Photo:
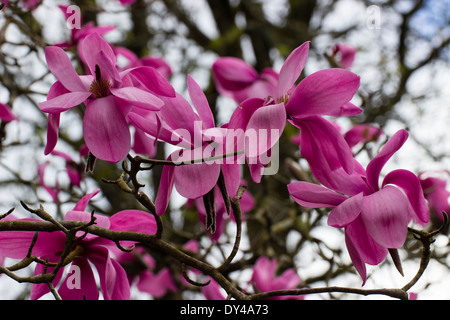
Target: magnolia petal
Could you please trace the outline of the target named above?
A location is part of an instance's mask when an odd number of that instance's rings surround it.
[[[253,115],[257,109],[262,107],[264,104],[264,100],[260,98],[250,98],[241,103],[234,111],[230,118],[228,125],[228,129],[234,129],[232,130],[240,129],[244,130],[247,126],[248,123]]]
[[[339,109],[337,109],[331,110],[330,114],[327,115],[339,117],[342,116],[355,116],[361,114],[363,111],[363,109],[357,106],[350,102],[343,104]]]
[[[27,254],[31,245],[34,234],[34,232],[22,231],[2,231],[0,234],[0,256],[13,258],[14,259],[23,259]]]
[[[71,92],[63,94],[46,101],[39,103],[40,111],[47,113],[60,113],[65,111],[84,102],[88,98],[92,95],[90,94],[92,93],[84,91],[85,92],[79,91],[81,92]]]
[[[409,201],[403,192],[397,188],[392,186],[387,186],[382,189],[370,195],[364,197],[363,203],[363,207],[361,215],[368,232],[377,243],[387,248],[399,248],[403,245],[406,238],[409,215]]]
[[[300,205],[305,207],[312,208],[321,208],[328,207],[330,208],[338,206],[342,203],[345,202],[348,198],[336,192],[319,185],[302,181],[297,181],[291,183],[287,185],[288,191],[293,200]]]
[[[203,128],[211,128],[215,127],[214,117],[212,113],[211,109],[204,93],[200,87],[190,75],[188,75],[187,82],[188,89],[190,98],[194,107],[195,107],[200,118],[203,122]]]
[[[347,70],[336,68],[317,71],[303,79],[295,89],[286,106],[287,114],[293,118],[301,118],[314,115],[333,115],[341,112],[341,107],[348,103],[352,99],[359,87],[360,83],[360,78],[355,74]]]
[[[358,124],[349,129],[344,135],[345,140],[347,141],[350,147],[354,147],[359,143],[364,143],[372,141],[376,141],[383,133],[381,129],[375,126],[368,124]]]
[[[345,234],[345,241],[348,253],[349,253],[350,257],[355,268],[363,281],[362,284],[363,287],[365,283],[367,278],[367,273],[365,263],[361,256],[360,255],[358,249],[353,242],[352,238],[351,238],[347,232]]]
[[[165,212],[168,206],[173,188],[174,182],[174,172],[175,166],[169,165],[164,165],[162,172],[160,182],[157,194],[155,201],[155,206],[156,214],[160,216]],[[170,155],[167,160],[171,160]]]
[[[213,189],[217,182],[220,172],[220,164],[196,163],[194,164],[181,165],[174,168],[174,181],[176,189],[180,195],[188,199],[195,199],[204,195]]]
[[[160,121],[158,114],[154,112],[150,112],[144,115],[140,114],[137,110],[133,110],[127,114],[127,118],[132,125],[146,133],[155,138],[175,145],[179,147],[186,148],[191,147],[192,142],[189,134],[185,136],[181,134],[169,127],[166,122]],[[142,111],[142,109],[138,110]]]
[[[236,195],[240,184],[241,178],[241,168],[239,163],[235,163],[229,164],[224,163],[221,167],[225,182],[225,185],[229,196],[232,200]]]
[[[150,158],[153,158],[156,154],[157,150],[156,139],[153,137],[147,134],[143,131],[139,129],[136,128],[134,135],[134,140],[133,147],[132,147],[135,153],[145,155]]]
[[[408,198],[411,205],[414,210],[413,218],[415,222],[424,225],[429,222],[429,210],[427,202],[424,196],[424,193],[422,188],[418,177],[413,173],[407,170],[402,169],[398,169],[391,172],[387,174],[383,181],[383,187],[387,185],[392,184],[397,186],[401,188],[405,193]]]
[[[338,228],[341,228],[346,226],[352,222],[358,217],[361,212],[362,207],[363,203],[363,193],[359,193],[359,194],[350,198],[343,202],[338,206],[333,209],[330,213],[328,219],[328,225]]]
[[[174,98],[176,95],[175,90],[171,84],[155,69],[153,67],[145,66],[141,66],[139,67],[133,68],[128,71],[131,76],[147,89],[156,94],[161,96]]]
[[[308,55],[310,41],[304,43],[292,51],[285,61],[280,70],[276,97],[280,98],[287,94],[295,84],[301,73],[306,63]]]
[[[112,87],[117,88],[122,84],[122,80],[118,70],[116,66],[116,59],[111,61],[103,50],[100,50],[96,55],[95,60],[92,61],[95,63],[95,73],[91,73],[97,77],[97,65],[100,72],[100,76],[104,79],[112,83]]]
[[[123,210],[118,212],[111,216],[110,220],[111,224],[110,228],[111,230],[122,231],[134,232],[148,234],[152,235],[156,233],[157,229],[156,222],[154,216],[149,213],[143,211],[137,210]]]
[[[71,210],[65,214],[65,221],[73,221],[90,222],[91,220],[92,215],[90,212]],[[102,228],[109,229],[110,227],[110,221],[108,216],[96,213],[94,213],[95,221],[95,225]]]
[[[207,300],[226,300],[225,292],[221,292],[223,291],[223,289],[215,280],[211,279],[210,283],[208,285],[201,287],[201,291],[204,296]]]
[[[388,253],[388,249],[376,242],[368,232],[366,224],[363,222],[362,215],[360,215],[350,224],[345,228],[346,244],[348,240],[352,243],[354,251],[351,253],[352,259],[357,255],[359,259],[368,264],[372,265],[376,265],[380,263],[384,260]]]
[[[88,246],[86,254],[88,256],[90,261],[94,264],[99,274],[101,291],[105,300],[130,300],[130,289],[128,279],[125,271],[118,262],[111,258],[109,255],[108,249],[102,246]]]
[[[118,212],[111,216],[110,220],[111,224],[110,229],[112,230],[121,231],[134,232],[153,235],[156,233],[157,229],[156,221],[153,215],[149,213],[143,211],[137,210],[123,210]],[[133,248],[136,242],[132,241],[120,241],[120,244],[122,247]]]
[[[45,54],[47,63],[50,70],[55,77],[62,83],[64,87],[70,91],[85,91],[85,88],[81,81],[65,51],[61,48],[56,46],[49,46],[45,48]]]
[[[251,280],[257,287],[260,291],[265,292],[272,290],[272,281],[274,280],[277,264],[276,259],[269,259],[268,257],[262,256],[256,261],[253,270],[253,274]]]
[[[89,67],[90,74],[95,75],[96,70],[96,65],[100,65],[105,66],[106,64],[110,67],[104,68],[106,70],[101,70],[102,74],[106,72],[110,68],[116,64],[116,56],[110,44],[103,39],[100,35],[96,33],[92,33],[87,36],[81,40],[78,44],[78,52],[82,61]],[[108,61],[101,61],[106,59]],[[101,55],[100,52],[104,52]]]
[[[32,285],[30,293],[30,300],[36,300],[46,294],[50,292],[49,284],[45,283],[36,283]],[[46,267],[42,264],[38,263],[35,268],[34,272],[34,276],[36,276],[45,273],[51,273],[54,269],[54,267]],[[62,277],[64,268],[61,268],[57,273],[55,277],[52,281],[53,286],[57,286],[58,283]],[[55,256],[49,257],[48,256],[44,258],[49,258],[48,262],[56,262],[60,260]]]
[[[279,139],[283,132],[286,124],[286,112],[283,104],[275,104],[273,105],[263,106],[255,110],[248,122],[245,130],[246,142],[246,156],[249,158],[257,158],[265,153],[272,148]]]
[[[394,134],[386,143],[381,150],[379,154],[372,159],[367,166],[366,170],[367,174],[367,182],[370,188],[374,191],[379,190],[379,177],[382,169],[387,162],[393,155],[396,152],[401,148],[406,141],[409,135],[407,131],[403,129],[401,129]]]
[[[86,144],[92,154],[99,159],[114,163],[118,162],[126,157],[131,148],[131,136],[129,130],[128,125],[120,107],[113,96],[108,96],[103,98],[93,100],[87,105],[83,121],[83,131]]]
[[[163,98],[164,104],[160,111],[161,115],[165,122],[175,133],[175,135],[183,136],[185,140],[191,141],[191,145],[195,144],[195,139],[200,139],[200,146],[202,137],[201,130],[201,120],[187,100],[184,97],[177,93],[175,98]],[[174,141],[171,142],[173,145]]]
[[[55,114],[50,114],[48,115],[47,124],[47,142],[45,147],[44,154],[46,155],[50,154],[55,147],[57,143],[59,134],[60,114],[58,113],[53,113]]]
[[[215,82],[218,92],[226,96],[232,96],[234,91],[240,90],[248,86],[258,79],[258,74],[254,68],[242,60],[234,57],[222,57],[215,61],[212,67]]]
[[[260,183],[265,169],[266,165],[263,164],[259,162],[259,159],[256,159],[256,161],[252,160],[253,163],[248,163],[248,165],[250,172],[252,180],[256,183]]]
[[[261,77],[252,84],[246,88],[242,90],[233,92],[233,98],[236,102],[240,103],[247,99],[252,98],[259,98],[264,99],[268,97],[276,97],[276,88],[278,81],[278,74],[274,71],[272,72],[266,72],[266,74],[261,74]],[[271,70],[270,68],[265,70]]]
[[[73,210],[76,211],[85,211],[89,201],[96,195],[100,192],[100,191],[99,187],[92,192],[83,196],[77,203],[74,207]]]
[[[140,62],[145,66],[151,67],[157,70],[165,79],[169,79],[172,74],[172,69],[168,63],[163,58],[155,56],[147,56],[140,59]],[[172,97],[174,94],[174,90],[172,89],[173,93]]]
[[[167,291],[177,292],[177,287],[172,278],[169,268],[163,268],[158,274],[154,274],[149,270],[145,270],[140,273],[138,282],[136,284],[137,289],[142,292],[146,292],[157,298],[163,297]]]
[[[352,174],[355,167],[355,162],[352,151],[346,141],[333,124],[326,120],[317,116],[302,119],[292,120],[293,124],[301,129],[300,142],[300,151],[303,157],[307,160],[316,179],[322,184],[337,191],[340,184],[338,177],[334,176],[334,171],[341,168],[348,174]]]
[[[4,104],[0,103],[0,117],[1,121],[6,122],[10,122],[16,120],[18,120],[18,118],[12,111],[10,107]]]
[[[126,101],[132,105],[138,107],[148,110],[153,111],[158,111],[164,105],[163,101],[153,94],[147,91],[134,87],[123,87],[121,88],[111,88],[110,92],[116,97]]]
[[[272,283],[272,290],[277,290],[294,289],[300,284],[301,280],[297,273],[296,272],[293,268],[288,268],[290,269],[285,270],[280,276],[276,277]]]

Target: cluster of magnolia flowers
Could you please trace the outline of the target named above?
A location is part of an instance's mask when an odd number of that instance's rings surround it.
[[[186,77],[190,102],[173,88],[167,78],[167,66],[159,61],[138,59],[124,48],[116,48],[100,36],[110,29],[89,27],[84,34],[71,38],[73,42],[46,47],[45,56],[49,69],[57,80],[51,87],[46,100],[39,104],[41,111],[48,114],[48,127],[45,153],[63,157],[68,162],[67,170],[73,185],[80,185],[80,173],[71,166],[74,161],[56,149],[61,114],[79,105],[84,105],[83,134],[86,148],[83,152],[101,160],[115,163],[123,160],[132,151],[153,155],[156,141],[162,141],[179,148],[168,156],[167,161],[182,162],[182,166],[164,165],[155,201],[156,215],[164,215],[174,189],[196,207],[216,241],[223,227],[223,220],[228,219],[225,197],[216,196],[213,205],[217,214],[213,222],[208,219],[208,209],[202,199],[212,193],[223,194],[224,190],[230,198],[235,198],[242,183],[241,166],[247,164],[254,182],[259,183],[273,158],[273,149],[287,125],[294,125],[301,132],[292,140],[299,145],[302,157],[306,159],[318,184],[296,180],[286,186],[293,200],[302,206],[312,208],[332,208],[327,221],[330,226],[345,229],[345,243],[354,266],[365,283],[366,277],[366,264],[377,265],[385,259],[389,251],[403,246],[410,221],[424,226],[429,220],[429,206],[433,206],[436,212],[447,211],[449,195],[441,181],[400,169],[388,173],[379,181],[382,168],[409,137],[404,129],[395,133],[365,168],[355,158],[352,147],[361,141],[377,140],[383,133],[372,125],[359,125],[344,133],[327,117],[355,116],[363,111],[351,102],[360,85],[360,77],[347,69],[352,63],[355,51],[343,45],[336,46],[333,54],[342,54],[341,67],[317,71],[296,83],[305,67],[309,50],[309,42],[302,44],[289,55],[279,71],[265,69],[260,74],[244,61],[230,57],[220,58],[211,66],[218,92],[233,99],[237,105],[227,124],[217,127],[204,92],[192,77]],[[114,242],[88,234],[77,243],[71,263],[81,269],[81,288],[68,288],[67,281],[62,281],[58,291],[63,299],[98,298],[99,294],[91,265],[95,266],[99,275],[101,291],[105,299],[129,299],[131,282],[122,266],[135,256],[119,250]],[[153,216],[140,210],[125,210],[108,217],[96,214],[98,225],[105,228],[155,234],[157,227]],[[296,272],[290,269],[277,279],[275,275],[276,261],[262,257],[257,263],[252,279],[253,284],[261,291],[294,288],[301,282]],[[158,274],[151,272],[155,262],[148,254],[142,253],[149,268],[139,275],[138,288],[158,296],[176,288],[169,271],[163,268]],[[23,258],[29,249],[34,233],[29,231],[0,232],[0,257]],[[44,261],[57,262],[64,249],[65,236],[61,231],[39,235],[32,251]],[[85,211],[88,201],[100,191],[96,190],[82,198],[74,208],[65,214],[65,220],[89,221],[91,214]],[[64,48],[77,45],[77,51],[86,73],[79,76]],[[46,284],[32,284],[31,299],[38,299],[50,290]],[[203,287],[205,296],[217,299],[222,296],[216,283]],[[253,199],[245,192],[241,204],[244,213],[253,207]],[[44,185],[44,164],[40,169],[41,184],[56,198],[57,191]],[[130,63],[125,66],[118,64],[118,55],[126,56]],[[0,115],[11,116],[8,108],[0,104]],[[63,276],[63,267],[53,282],[57,285]],[[38,263],[34,274],[42,274],[44,266]],[[4,219],[17,219],[10,215]]]

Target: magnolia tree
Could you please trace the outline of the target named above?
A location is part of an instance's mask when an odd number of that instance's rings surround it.
[[[401,101],[415,95],[407,91],[416,72],[445,60],[449,42],[447,20],[435,22],[436,34],[421,34],[413,21],[431,10],[426,1],[412,1],[407,5],[394,2],[390,5],[353,1],[351,5],[364,9],[363,19],[342,29],[330,28],[327,19],[350,1],[194,1],[155,0],[62,2],[61,1],[3,1],[1,15],[1,78],[2,162],[2,214],[0,218],[0,280],[17,288],[7,298],[53,299],[234,299],[239,300],[335,298],[373,295],[402,299],[414,298],[423,291],[414,286],[432,270],[433,259],[446,265],[447,219],[450,192],[446,190],[447,167],[429,169],[425,160],[416,171],[394,159],[415,134],[401,114]],[[375,67],[376,75],[355,71],[362,49],[350,43],[355,31],[392,35],[397,48],[384,53],[385,61],[365,56],[367,69]],[[422,55],[411,55],[408,40],[423,44]],[[383,16],[398,18],[396,28],[381,24]],[[386,272],[402,281],[387,282]],[[436,251],[434,242],[439,236],[443,244]],[[392,118],[405,126],[389,126]],[[429,156],[435,151],[423,145]],[[383,281],[371,282],[381,274]],[[446,159],[438,153],[434,160]]]

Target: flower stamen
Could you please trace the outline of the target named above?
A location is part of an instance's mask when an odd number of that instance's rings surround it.
[[[95,72],[96,78],[91,84],[91,85],[88,91],[95,95],[96,98],[106,97],[109,93],[109,89],[112,87],[111,83],[106,79],[101,77],[100,67],[97,64],[95,67]]]

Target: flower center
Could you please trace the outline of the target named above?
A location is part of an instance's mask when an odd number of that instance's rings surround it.
[[[284,103],[285,105],[289,102],[291,95],[290,93],[287,93],[282,96],[278,98],[277,99],[277,103]]]
[[[101,77],[100,67],[97,64],[95,67],[95,73],[96,77],[94,81],[92,82],[88,91],[95,95],[96,98],[106,97],[109,93],[109,89],[112,87],[111,83],[106,79]]]

